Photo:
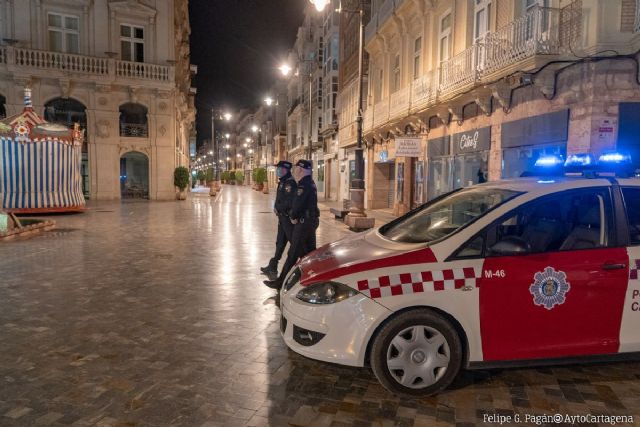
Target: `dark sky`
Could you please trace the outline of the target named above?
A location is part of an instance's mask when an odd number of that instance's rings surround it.
[[[190,0],[189,5],[192,31],[191,38],[191,63],[198,66],[198,73],[193,84],[197,87],[196,106],[198,110],[197,121],[198,142],[210,137],[210,106],[228,109],[233,112],[245,107],[250,107],[260,104],[277,76],[277,67],[286,58],[287,52],[293,47],[298,27],[303,21],[303,12],[308,0]]]

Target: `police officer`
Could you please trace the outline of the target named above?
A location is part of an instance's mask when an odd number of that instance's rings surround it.
[[[291,236],[293,229],[293,225],[289,219],[293,198],[295,197],[297,186],[296,182],[291,173],[292,163],[287,161],[279,161],[276,166],[276,175],[279,179],[276,198],[274,206],[274,212],[278,219],[278,228],[276,242],[276,248],[274,256],[270,259],[269,264],[265,267],[261,267],[261,271],[270,278],[277,277],[278,271],[278,263],[281,258],[287,244],[291,240]]]
[[[300,257],[302,257],[316,249],[316,230],[319,224],[319,211],[317,201],[317,190],[316,185],[311,176],[312,172],[312,165],[311,161],[305,160],[300,160],[296,163],[293,174],[297,182],[297,188],[292,204],[290,215],[293,228],[288,255],[280,275],[277,279],[264,281],[265,285],[274,289],[281,289],[284,279]]]

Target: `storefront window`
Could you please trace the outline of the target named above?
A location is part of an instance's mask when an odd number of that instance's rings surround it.
[[[483,151],[456,156],[454,160],[454,171],[453,176],[454,180],[453,184],[455,189],[471,186],[475,184],[482,183],[487,181],[488,163],[488,151]]]
[[[533,168],[536,161],[539,157],[546,155],[557,155],[566,156],[566,143],[559,145],[533,146],[528,146],[503,149],[502,170],[502,178],[516,178],[533,174]]]
[[[356,164],[355,160],[350,160],[349,163],[349,188],[352,188],[352,183],[353,181],[356,177]]]
[[[434,158],[429,161],[428,175],[427,196],[429,200],[433,199],[449,191],[452,189],[451,180],[451,162],[449,157],[443,157],[439,158]]]
[[[324,160],[319,160],[317,166],[316,179],[317,191],[320,193],[324,192]]]
[[[415,191],[414,196],[414,203],[416,206],[424,203],[424,161],[417,161],[415,164],[415,172],[414,174],[415,178],[414,187]]]
[[[397,163],[396,174],[396,203],[403,203],[404,183],[404,163]]]

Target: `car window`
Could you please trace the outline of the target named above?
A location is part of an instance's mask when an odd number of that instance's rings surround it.
[[[491,210],[521,193],[511,190],[488,187],[473,187],[454,192],[424,205],[420,209],[413,211],[393,222],[388,224],[380,229],[381,234],[387,238],[394,241],[412,243],[429,243],[439,240],[452,234],[484,215]]]
[[[535,253],[589,249],[608,246],[608,221],[611,211],[609,189],[575,190],[543,198],[518,208],[490,227],[488,246],[502,241],[521,242],[527,245],[528,249],[527,253]],[[492,255],[490,248],[487,255]]]
[[[624,198],[629,225],[630,237],[630,241],[632,245],[640,245],[640,188],[623,188],[622,190]]]

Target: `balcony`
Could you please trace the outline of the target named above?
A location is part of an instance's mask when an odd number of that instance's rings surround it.
[[[33,75],[38,75],[42,77],[53,77],[75,75],[102,82],[120,82],[134,80],[138,83],[148,82],[153,85],[164,84],[171,85],[174,80],[174,66],[124,61],[111,58],[96,57],[90,56],[5,46],[0,48],[0,65],[5,66],[8,71]]]
[[[120,123],[120,136],[123,137],[148,138],[148,128],[147,124]]]
[[[389,115],[391,120],[398,117],[403,117],[407,115],[409,111],[410,103],[411,86],[407,86],[393,93],[390,98]]]
[[[571,42],[566,34],[568,30],[560,28],[560,9],[538,7],[493,33],[489,33],[468,48],[442,63],[439,69],[428,71],[406,87],[395,92],[389,97],[368,108],[364,120],[364,130],[368,132],[385,124],[390,120],[400,119],[434,105],[442,100],[454,97],[462,91],[497,80],[501,75],[505,75],[522,66],[522,62],[538,55],[559,55],[565,45]],[[579,27],[581,18],[579,13],[564,19],[563,26]]]
[[[435,102],[437,91],[436,80],[434,70],[429,71],[413,81],[411,85],[411,98],[410,109],[413,111],[423,108],[426,106]]]
[[[374,113],[373,118],[375,128],[376,127],[380,126],[386,123],[389,119],[389,99],[387,98],[375,104],[374,109]]]

